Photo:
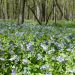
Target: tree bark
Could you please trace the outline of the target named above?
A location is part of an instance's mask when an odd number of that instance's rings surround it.
[[[34,15],[34,16],[39,24],[42,25],[42,24],[35,13],[33,9],[28,5],[26,6],[31,10]]]
[[[43,0],[41,5],[42,7],[42,13],[41,11],[42,17],[42,22],[45,22],[45,2],[47,1]]]
[[[20,0],[20,12],[18,20],[18,23],[19,25],[24,23],[24,14],[25,4],[26,0]]]

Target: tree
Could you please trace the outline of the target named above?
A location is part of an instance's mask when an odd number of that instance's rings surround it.
[[[24,16],[25,4],[26,0],[21,0],[19,1],[20,5],[19,9],[20,7],[19,12],[18,23],[19,25],[24,23]]]
[[[45,22],[45,16],[46,18],[45,13],[46,12],[45,9],[46,3],[45,5],[46,1],[47,0],[40,0],[42,1],[41,4],[41,15],[42,13],[41,20],[43,22]]]
[[[10,20],[8,19],[13,20],[14,20],[18,19],[17,23],[19,24],[23,24],[24,20],[25,19],[29,20],[33,20],[36,21],[36,19],[38,23],[41,24],[44,22],[45,23],[46,21],[46,25],[47,24],[49,20],[55,20],[55,22],[60,19],[60,20],[64,19],[69,20],[73,20],[75,15],[74,12],[75,14],[75,8],[74,10],[75,6],[75,0],[0,0],[0,19],[5,19],[3,20],[7,19]]]

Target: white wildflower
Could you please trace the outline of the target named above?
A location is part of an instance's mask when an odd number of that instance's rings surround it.
[[[47,49],[48,51],[48,46],[47,46],[42,43],[41,44],[40,46],[46,51]]]
[[[50,49],[47,53],[47,54],[51,54],[51,50]]]
[[[30,43],[25,46],[27,46],[27,50],[32,51],[33,50],[33,46],[31,41]]]
[[[47,73],[44,75],[52,75],[52,73]]]
[[[23,59],[23,63],[22,61],[23,64],[28,64],[28,60],[27,59]]]
[[[53,48],[51,48],[51,51],[54,52],[56,50]]]
[[[16,32],[15,35],[18,36],[23,36],[24,32]]]
[[[2,61],[6,61],[4,60],[6,59],[1,57],[0,60]]]
[[[75,69],[69,69],[68,72],[75,73]]]
[[[37,60],[38,60],[42,59],[42,55],[41,54],[37,54]]]
[[[12,66],[13,69],[15,69],[15,66]]]
[[[45,70],[50,68],[50,66],[48,65],[44,65],[40,67],[40,70]]]
[[[11,75],[16,75],[15,69],[14,71],[13,69]]]
[[[62,62],[64,61],[64,58],[62,56],[58,56],[60,57],[57,57],[57,61]]]
[[[21,49],[25,49],[24,48],[23,44],[19,44],[21,45]]]
[[[56,58],[54,57],[52,57],[52,60],[56,60]]]
[[[14,55],[13,57],[8,60],[12,61],[15,60],[17,57],[17,55]]]
[[[68,47],[67,51],[71,51],[70,47],[69,49]]]

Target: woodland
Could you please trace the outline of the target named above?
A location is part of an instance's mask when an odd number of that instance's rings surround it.
[[[0,0],[0,75],[75,75],[75,0]]]
[[[25,20],[31,20],[36,21],[40,24],[42,24],[42,22],[45,22],[47,24],[49,20],[55,20],[53,21],[60,20],[73,20],[75,17],[75,0],[0,0],[0,19],[7,20],[17,20],[18,24],[22,24],[24,21]]]

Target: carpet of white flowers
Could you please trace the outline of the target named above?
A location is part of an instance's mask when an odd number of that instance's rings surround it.
[[[24,24],[20,26],[16,25],[17,24],[4,23],[0,23],[0,75],[75,75],[75,28],[61,27],[54,26],[50,26],[42,25],[43,26],[38,25]]]

